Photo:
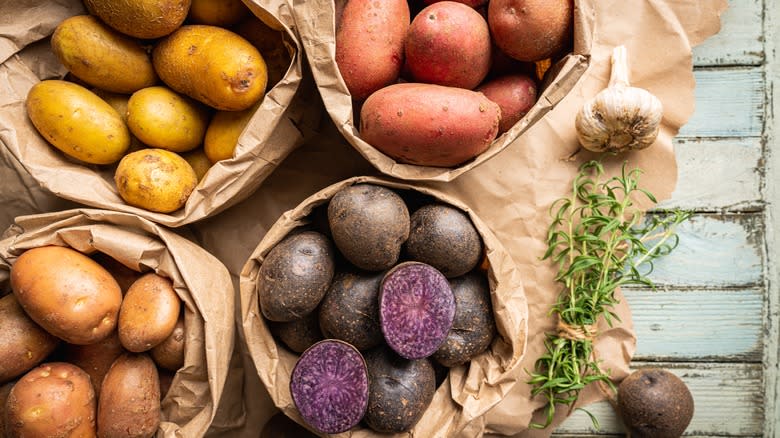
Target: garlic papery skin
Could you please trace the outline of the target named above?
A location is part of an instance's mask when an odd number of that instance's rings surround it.
[[[594,98],[587,102],[576,116],[575,125],[579,141],[583,148],[595,152],[619,153],[630,150],[637,150],[649,147],[657,138],[664,109],[659,99],[646,90],[629,86],[627,57],[625,46],[619,46],[613,49],[611,64],[611,75],[608,87],[598,93]]]

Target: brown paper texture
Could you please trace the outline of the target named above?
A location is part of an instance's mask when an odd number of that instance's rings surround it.
[[[578,1],[575,10],[574,51],[558,62],[557,73],[541,93],[536,104],[517,124],[496,139],[486,151],[473,159],[453,168],[444,168],[403,164],[386,155],[361,139],[355,121],[355,107],[335,61],[335,46],[336,24],[346,0],[292,0],[294,17],[300,33],[300,38],[317,85],[325,103],[325,107],[341,133],[365,158],[384,174],[407,180],[449,181],[492,158],[535,124],[569,92],[588,66],[589,56],[590,27],[588,23],[592,18],[587,2]]]
[[[187,438],[204,435],[214,419],[223,389],[227,395],[236,390],[226,383],[234,341],[234,291],[228,271],[219,261],[194,243],[166,229],[141,218],[123,213],[89,209],[80,209],[46,214],[21,217],[5,233],[0,241],[0,292],[10,292],[9,276],[11,266],[25,250],[48,245],[67,246],[86,254],[102,252],[134,270],[142,272],[153,271],[172,280],[175,290],[183,302],[186,332],[185,365],[177,372],[170,390],[162,402],[162,421],[158,436]],[[222,416],[223,426],[241,426],[240,410]]]
[[[488,351],[473,358],[469,365],[450,369],[449,376],[439,387],[431,404],[410,434],[418,436],[455,436],[470,427],[469,423],[480,416],[506,396],[522,372],[518,366],[525,350],[527,304],[520,277],[515,269],[513,260],[485,224],[466,207],[435,190],[423,189],[418,191],[460,208],[469,214],[483,240],[490,266],[488,273],[495,317],[499,334]],[[409,189],[409,184],[368,177],[356,177],[330,186],[309,197],[293,210],[286,212],[264,237],[241,273],[240,298],[242,323],[248,347],[260,377],[268,390],[274,403],[289,416],[304,424],[293,404],[289,390],[290,375],[298,356],[277,345],[259,311],[256,289],[257,275],[265,255],[292,230],[309,222],[312,209],[327,202],[336,192],[349,185],[364,182],[377,184],[396,189]],[[340,435],[359,437],[375,435],[370,429],[358,427]]]
[[[647,89],[659,97],[664,107],[662,130],[657,142],[648,149],[616,157],[605,157],[606,170],[614,175],[626,159],[630,168],[639,167],[645,170],[640,182],[661,201],[669,198],[676,184],[678,174],[671,140],[694,111],[691,45],[718,32],[725,1],[670,1],[634,2],[584,0],[577,3],[580,21],[590,27],[584,34],[591,35],[590,41],[578,41],[592,55],[588,68],[577,83],[558,105],[493,158],[450,182],[418,181],[413,184],[415,189],[434,189],[466,206],[486,224],[511,255],[520,272],[529,312],[528,345],[519,369],[530,369],[543,350],[544,333],[552,329],[556,322],[546,314],[559,293],[554,279],[555,267],[539,259],[546,249],[545,234],[550,221],[548,210],[554,200],[569,193],[570,183],[581,163],[598,155],[581,152],[571,160],[565,159],[578,148],[573,119],[581,105],[607,85],[612,47],[621,44],[627,46],[632,84]],[[201,243],[236,274],[280,216],[323,188],[356,175],[376,175],[380,172],[341,136],[340,127],[327,119],[307,137],[305,145],[291,154],[251,197],[221,214],[194,225]],[[532,415],[545,401],[530,398],[531,387],[524,383],[527,377],[520,373],[518,381],[505,398],[483,416],[473,421],[459,436],[549,436],[555,428],[532,432],[526,431]],[[628,303],[622,300],[616,310],[623,322],[609,330],[603,326],[597,345],[600,356],[617,381],[625,376],[635,349],[635,337]],[[247,394],[255,403],[255,416],[263,423],[276,409],[266,391]],[[592,387],[581,393],[581,405],[602,399],[603,395]],[[333,13],[325,11],[309,17],[311,27],[319,16]],[[559,409],[559,423],[567,414],[566,409]],[[330,87],[337,87],[338,79],[330,77]],[[313,53],[311,63],[321,62]],[[311,42],[302,37],[305,47]],[[307,26],[297,17],[299,26]]]
[[[168,226],[177,227],[215,214],[251,194],[284,158],[302,143],[302,134],[297,126],[305,122],[305,118],[317,116],[321,110],[310,106],[311,84],[302,84],[304,74],[300,47],[294,29],[292,17],[284,0],[249,0],[245,2],[255,14],[282,31],[293,61],[284,78],[268,92],[239,139],[234,158],[216,163],[196,188],[183,208],[169,214],[157,213],[127,205],[118,195],[113,180],[115,166],[99,166],[83,164],[70,159],[45,141],[38,133],[27,117],[24,103],[29,89],[40,80],[63,77],[65,71],[51,51],[47,49],[49,37],[59,22],[70,16],[85,13],[80,0],[62,0],[43,4],[39,1],[28,0],[21,2],[3,2],[0,6],[0,22],[0,138],[0,148],[6,149],[38,183],[43,188],[62,198],[90,206],[131,213]],[[33,42],[40,42],[33,56],[23,56]]]

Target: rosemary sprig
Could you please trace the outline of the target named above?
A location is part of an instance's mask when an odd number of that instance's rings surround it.
[[[559,328],[558,333],[548,333],[545,344],[547,352],[537,360],[529,382],[533,387],[532,394],[547,397],[545,424],[531,423],[532,428],[545,428],[552,423],[557,405],[566,405],[572,409],[582,389],[590,383],[601,382],[614,391],[615,387],[609,377],[609,370],[602,370],[593,352],[596,325],[601,317],[610,325],[619,318],[612,308],[618,301],[613,294],[618,287],[632,285],[654,286],[649,277],[656,259],[670,253],[678,244],[675,227],[690,217],[690,212],[675,210],[662,215],[645,216],[635,204],[641,196],[656,204],[656,198],[649,192],[639,187],[640,168],[628,171],[624,162],[621,174],[604,180],[604,169],[598,161],[589,161],[582,165],[573,183],[571,195],[555,202],[551,208],[552,221],[547,236],[548,249],[543,257],[560,265],[556,280],[562,288],[559,298],[549,313],[558,316]],[[597,430],[599,426],[597,419],[588,412]]]

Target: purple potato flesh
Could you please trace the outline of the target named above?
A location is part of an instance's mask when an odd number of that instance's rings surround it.
[[[368,403],[368,373],[364,359],[358,350],[349,344],[338,340],[326,339],[315,344],[304,352],[297,361],[291,375],[290,388],[294,404],[307,424],[321,433],[334,434],[346,431],[358,424],[365,414]]]
[[[456,305],[453,293],[447,280],[438,270],[426,264],[417,262],[406,262],[398,265],[388,272],[382,282],[380,289],[380,324],[386,343],[402,357],[412,360],[430,356],[439,348],[446,338],[453,323]]]

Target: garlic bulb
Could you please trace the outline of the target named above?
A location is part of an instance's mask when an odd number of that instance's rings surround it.
[[[617,153],[629,150],[643,149],[651,145],[657,137],[663,110],[659,99],[646,90],[629,86],[626,50],[625,46],[618,46],[613,51],[611,62],[611,75],[608,87],[600,92],[592,99],[585,104],[576,117],[575,124],[579,141],[584,148],[591,151]]]

